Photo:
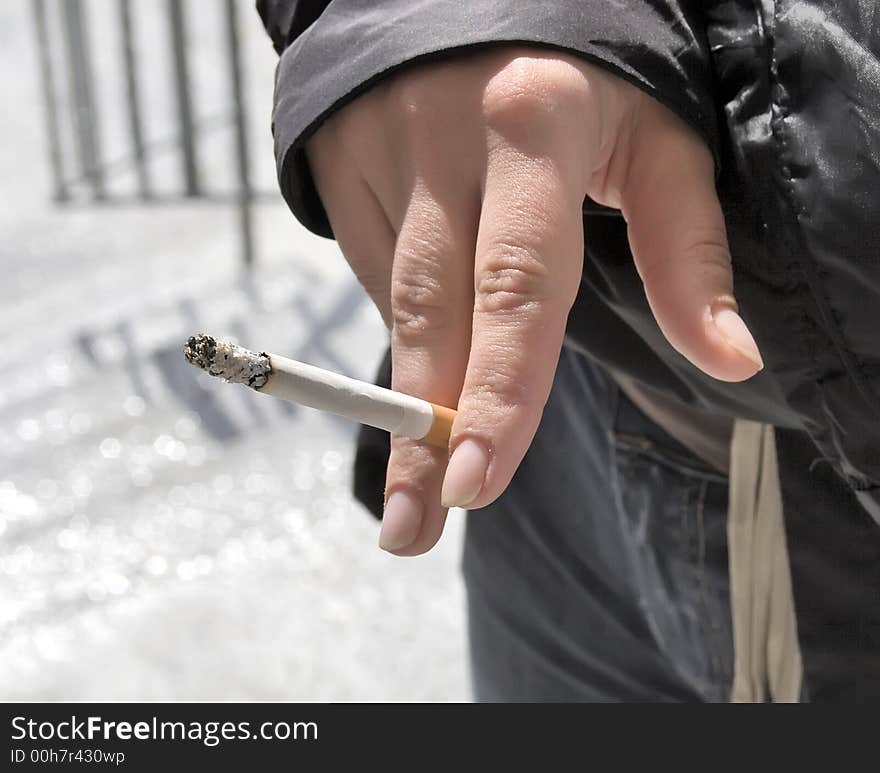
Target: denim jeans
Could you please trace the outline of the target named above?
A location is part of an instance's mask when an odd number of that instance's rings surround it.
[[[733,653],[727,559],[727,480],[651,421],[626,397],[600,365],[565,348],[537,436],[509,489],[491,506],[468,515],[463,568],[467,591],[473,685],[476,700],[689,701],[727,701],[732,679]]]

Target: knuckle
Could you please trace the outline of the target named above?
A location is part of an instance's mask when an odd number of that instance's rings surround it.
[[[563,59],[545,59],[528,56],[519,56],[509,62],[488,81],[483,98],[483,110],[488,124],[503,128],[518,126],[525,119],[532,121],[551,118],[560,112],[583,107],[590,92],[589,85],[583,74],[573,65]]]
[[[725,229],[719,226],[693,230],[689,235],[680,252],[682,263],[688,266],[691,272],[708,278],[717,276],[725,277],[730,274],[732,262],[731,256],[727,241]]]
[[[391,317],[395,332],[403,343],[416,342],[420,339],[440,332],[448,325],[447,306],[443,290],[435,279],[425,274],[410,275],[395,277],[391,289]]]
[[[550,298],[552,290],[552,278],[546,265],[528,249],[517,245],[503,244],[497,246],[487,258],[475,281],[475,311],[488,314],[523,312],[541,305]]]
[[[374,267],[363,264],[350,263],[349,264],[354,272],[357,279],[368,295],[380,308],[384,305],[388,305],[389,287],[389,279],[388,272]]]
[[[468,399],[473,413],[479,416],[492,416],[494,421],[518,422],[532,416],[540,416],[546,401],[538,398],[517,369],[517,363],[511,362],[505,364],[503,351],[497,354],[501,359],[501,366],[496,359],[491,367],[474,369],[474,382],[469,391]]]
[[[710,228],[705,230],[697,232],[691,234],[682,252],[686,256],[690,256],[699,263],[729,265],[731,261],[731,257],[724,228]]]
[[[678,281],[682,274],[700,278],[705,282],[729,282],[732,262],[724,227],[708,227],[704,229],[695,229],[688,233],[685,239],[669,241],[665,249],[645,250],[641,253],[639,271],[642,281],[646,286],[659,287],[671,281]]]
[[[693,216],[693,222],[689,223],[682,235],[682,240],[685,246],[697,248],[703,246],[727,250],[727,244],[726,228],[720,212],[715,216],[701,212]]]

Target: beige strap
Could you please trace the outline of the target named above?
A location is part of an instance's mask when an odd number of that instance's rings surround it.
[[[728,525],[729,565],[735,658],[731,702],[798,702],[801,690],[802,664],[798,641],[784,524],[774,431],[772,426],[739,419],[734,422],[731,449]]]

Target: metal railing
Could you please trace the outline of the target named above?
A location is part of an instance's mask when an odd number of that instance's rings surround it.
[[[197,147],[205,131],[197,120],[192,94],[191,55],[186,6],[182,0],[165,0],[166,40],[173,76],[165,87],[174,93],[176,131],[160,143],[146,141],[142,79],[143,74],[136,55],[138,26],[133,22],[133,0],[115,0],[115,23],[120,46],[115,55],[124,78],[126,99],[127,151],[120,159],[108,160],[102,144],[102,115],[96,104],[93,46],[83,0],[31,0],[38,47],[49,153],[55,201],[61,204],[85,202],[102,204],[132,201],[132,194],[121,195],[112,191],[107,181],[120,171],[134,171],[137,180],[133,200],[149,204],[181,198],[233,203],[238,209],[242,261],[249,268],[255,259],[252,207],[256,199],[273,193],[257,193],[253,187],[246,114],[246,89],[236,0],[199,4],[200,13],[220,13],[225,30],[224,55],[231,110],[222,120],[232,128],[235,177],[232,193],[217,192],[202,178],[197,160]],[[175,192],[157,191],[151,170],[152,155],[172,147],[178,158],[181,187]],[[62,85],[59,72],[65,73]]]

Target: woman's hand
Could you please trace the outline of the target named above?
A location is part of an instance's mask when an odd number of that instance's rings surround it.
[[[726,382],[747,379],[762,367],[758,349],[736,310],[724,222],[715,191],[712,157],[701,139],[673,113],[630,84],[577,57],[542,49],[510,47],[409,68],[370,90],[330,118],[309,141],[306,154],[341,250],[391,329],[394,389],[459,409],[448,453],[411,440],[393,437],[380,546],[402,556],[430,550],[442,532],[447,506],[483,507],[498,497],[509,483],[536,431],[554,376],[568,314],[580,284],[583,254],[582,203],[586,197],[624,212],[635,262],[656,320],[671,344],[701,370]]]

